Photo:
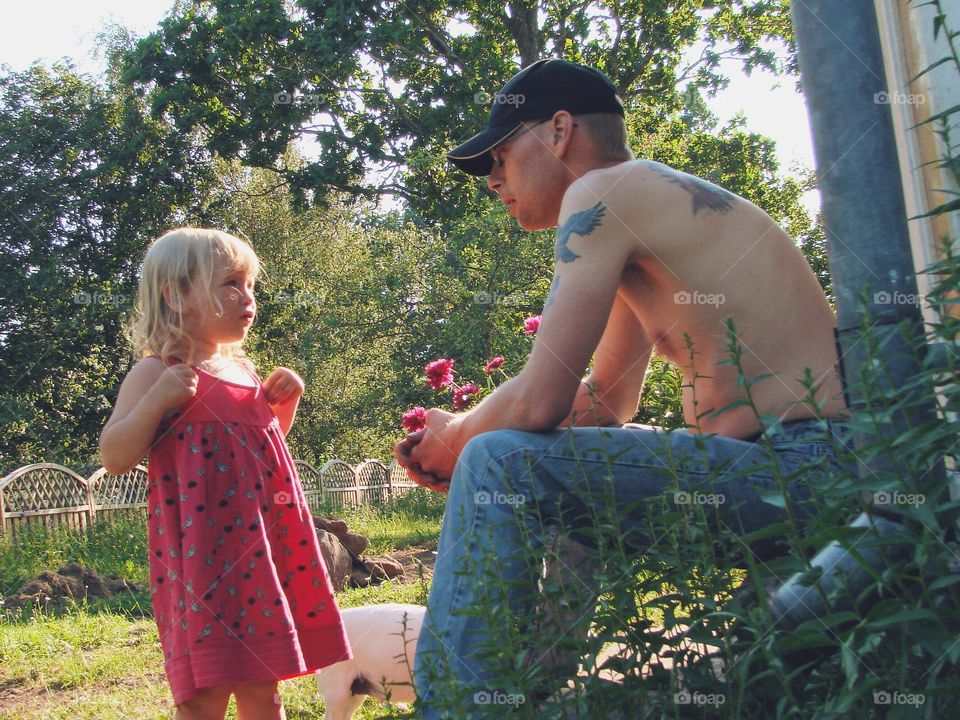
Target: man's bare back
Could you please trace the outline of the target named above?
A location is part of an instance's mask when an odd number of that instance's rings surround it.
[[[733,317],[744,372],[748,379],[769,374],[750,388],[759,413],[775,415],[785,421],[815,416],[802,382],[806,367],[810,369],[821,414],[831,418],[844,412],[833,334],[835,318],[816,279],[796,245],[768,215],[753,204],[710,183],[654,162],[638,160],[591,172],[589,179],[611,188],[602,197],[609,221],[631,229],[635,250],[621,277],[617,294],[641,324],[657,354],[676,364],[684,373],[684,417],[690,428],[735,437],[749,437],[760,430],[753,409],[743,406],[716,415],[716,411],[744,397],[734,366],[717,364],[730,358],[727,319]]]

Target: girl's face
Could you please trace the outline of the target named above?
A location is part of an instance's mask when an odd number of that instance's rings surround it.
[[[213,298],[219,302],[222,312],[218,315],[208,308],[207,303],[195,301],[187,294],[187,310],[183,316],[185,329],[198,345],[215,345],[235,343],[244,340],[254,320],[256,309],[254,290],[255,279],[245,270],[229,268],[219,263],[215,266],[211,290]]]

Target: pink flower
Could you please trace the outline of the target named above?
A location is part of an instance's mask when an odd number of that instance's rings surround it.
[[[404,413],[402,417],[402,426],[409,432],[415,432],[424,428],[426,419],[426,411],[424,407],[417,406]]]
[[[479,387],[472,383],[467,383],[455,390],[453,396],[453,401],[455,409],[460,410],[467,408],[474,402],[479,391]]]
[[[491,376],[493,371],[501,366],[504,362],[504,356],[501,355],[494,358],[485,366],[484,371],[487,376]]]
[[[427,364],[424,369],[429,384],[432,389],[437,390],[449,385],[453,382],[453,370],[454,360],[445,358],[436,360]]]
[[[538,331],[541,320],[541,315],[535,315],[525,319],[523,333],[529,335],[535,335]]]

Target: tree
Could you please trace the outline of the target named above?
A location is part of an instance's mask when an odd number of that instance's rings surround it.
[[[209,179],[204,153],[194,142],[147,116],[138,100],[121,89],[95,86],[63,66],[34,68],[0,77],[0,301],[0,465],[7,471],[17,464],[45,460],[88,463],[95,452],[96,439],[129,361],[117,352],[125,314],[130,310],[137,267],[147,241],[174,223],[189,218],[195,194]]]
[[[309,0],[244,2],[200,0],[182,5],[127,54],[124,76],[138,92],[150,92],[154,116],[170,117],[182,131],[202,128],[213,151],[280,174],[300,194],[334,188],[354,193],[399,195],[422,215],[437,218],[471,209],[475,196],[472,186],[443,163],[443,152],[484,123],[487,111],[483,93],[493,93],[521,66],[548,55],[595,65],[612,77],[628,107],[639,111],[647,124],[679,109],[681,85],[688,82],[712,91],[725,85],[718,66],[722,58],[738,58],[746,69],[793,67],[792,34],[787,0],[633,0],[629,2],[578,0],[497,3],[481,0],[382,2]],[[289,167],[281,161],[288,144],[303,133],[316,139],[317,161]],[[787,58],[781,61],[769,48],[769,41],[787,42]],[[685,64],[684,57],[694,46],[702,50],[695,61]]]
[[[406,392],[412,380],[408,364],[392,362],[405,338],[410,302],[421,290],[423,280],[419,262],[424,243],[421,230],[397,221],[374,226],[364,223],[366,205],[341,196],[329,196],[327,207],[297,208],[287,186],[277,186],[275,177],[266,171],[246,168],[235,162],[218,164],[218,214],[212,223],[249,238],[264,265],[264,275],[257,291],[258,315],[246,347],[263,374],[279,364],[293,368],[306,380],[306,391],[289,439],[295,455],[320,463],[334,456],[356,463],[367,457],[388,458],[401,433],[399,423],[403,405],[397,394]],[[284,161],[294,165],[303,161],[291,153]]]

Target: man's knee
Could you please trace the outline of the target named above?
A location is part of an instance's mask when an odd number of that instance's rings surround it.
[[[502,469],[504,459],[517,451],[529,446],[524,432],[513,430],[497,430],[478,435],[469,440],[461,452],[455,471],[467,484],[488,486],[492,483],[498,484],[505,478]]]

